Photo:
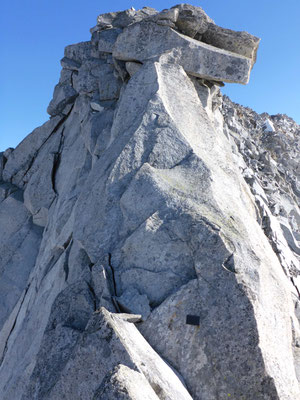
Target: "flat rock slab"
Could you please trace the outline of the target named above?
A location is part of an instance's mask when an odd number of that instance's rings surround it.
[[[149,21],[143,21],[143,22],[131,25],[125,29],[123,33],[118,36],[113,52],[113,56],[119,60],[128,61],[136,61],[143,62],[152,58],[158,57],[166,53],[172,53],[170,61],[177,63],[182,66],[187,73],[194,76],[211,80],[247,84],[249,79],[252,63],[249,58],[216,48],[207,44],[183,35],[166,26],[161,26]]]
[[[260,42],[260,39],[246,32],[241,32],[223,28],[216,25],[212,23],[209,23],[208,28],[202,36],[202,41],[213,46],[233,52],[244,56],[249,58],[253,60],[253,64],[255,63],[257,50]]]

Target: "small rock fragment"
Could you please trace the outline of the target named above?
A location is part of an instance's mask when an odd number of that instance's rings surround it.
[[[131,77],[141,68],[142,64],[140,63],[128,61],[125,65],[126,65],[126,69],[129,74]]]
[[[147,319],[151,312],[147,295],[141,295],[138,290],[133,288],[129,288],[121,296],[116,299],[121,309],[132,314],[141,314],[143,322]]]
[[[104,110],[104,106],[103,108],[99,103],[95,102],[91,102],[90,105],[93,111],[95,111],[100,112]]]

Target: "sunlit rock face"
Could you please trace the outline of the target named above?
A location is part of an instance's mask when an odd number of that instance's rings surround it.
[[[229,398],[243,400],[294,400],[300,398],[299,259],[300,255],[299,164],[300,127],[285,115],[260,114],[233,103],[219,92],[223,82],[247,83],[256,58],[259,39],[245,32],[236,32],[220,27],[199,7],[181,4],[160,12],[148,7],[100,15],[91,31],[91,41],[66,46],[60,79],[48,108],[50,119],[25,138],[19,145],[0,154],[0,391],[2,400],[113,399],[152,400],[216,400]]]

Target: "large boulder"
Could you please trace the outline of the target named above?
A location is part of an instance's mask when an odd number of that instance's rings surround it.
[[[240,83],[244,84],[248,83],[250,71],[252,66],[251,60],[249,58],[216,48],[183,35],[166,26],[160,26],[150,21],[132,25],[125,29],[123,33],[119,35],[115,44],[113,52],[113,56],[118,59],[126,61],[135,61],[144,62],[151,59],[158,58],[165,54],[170,54],[170,62],[177,63],[182,66],[187,73],[199,77],[216,81],[222,81]]]

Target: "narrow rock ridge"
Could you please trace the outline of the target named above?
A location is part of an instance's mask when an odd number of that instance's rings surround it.
[[[237,32],[217,26],[200,7],[182,4],[160,12],[148,7],[99,15],[90,40],[65,47],[60,79],[48,108],[50,120],[27,136],[16,148],[0,153],[0,306],[0,393],[3,400],[111,399],[152,400],[212,400],[223,399],[272,400],[294,400],[300,398],[300,266],[299,154],[300,127],[287,116],[260,114],[232,102],[219,91],[224,82],[247,83],[256,58],[260,39],[245,32]]]

